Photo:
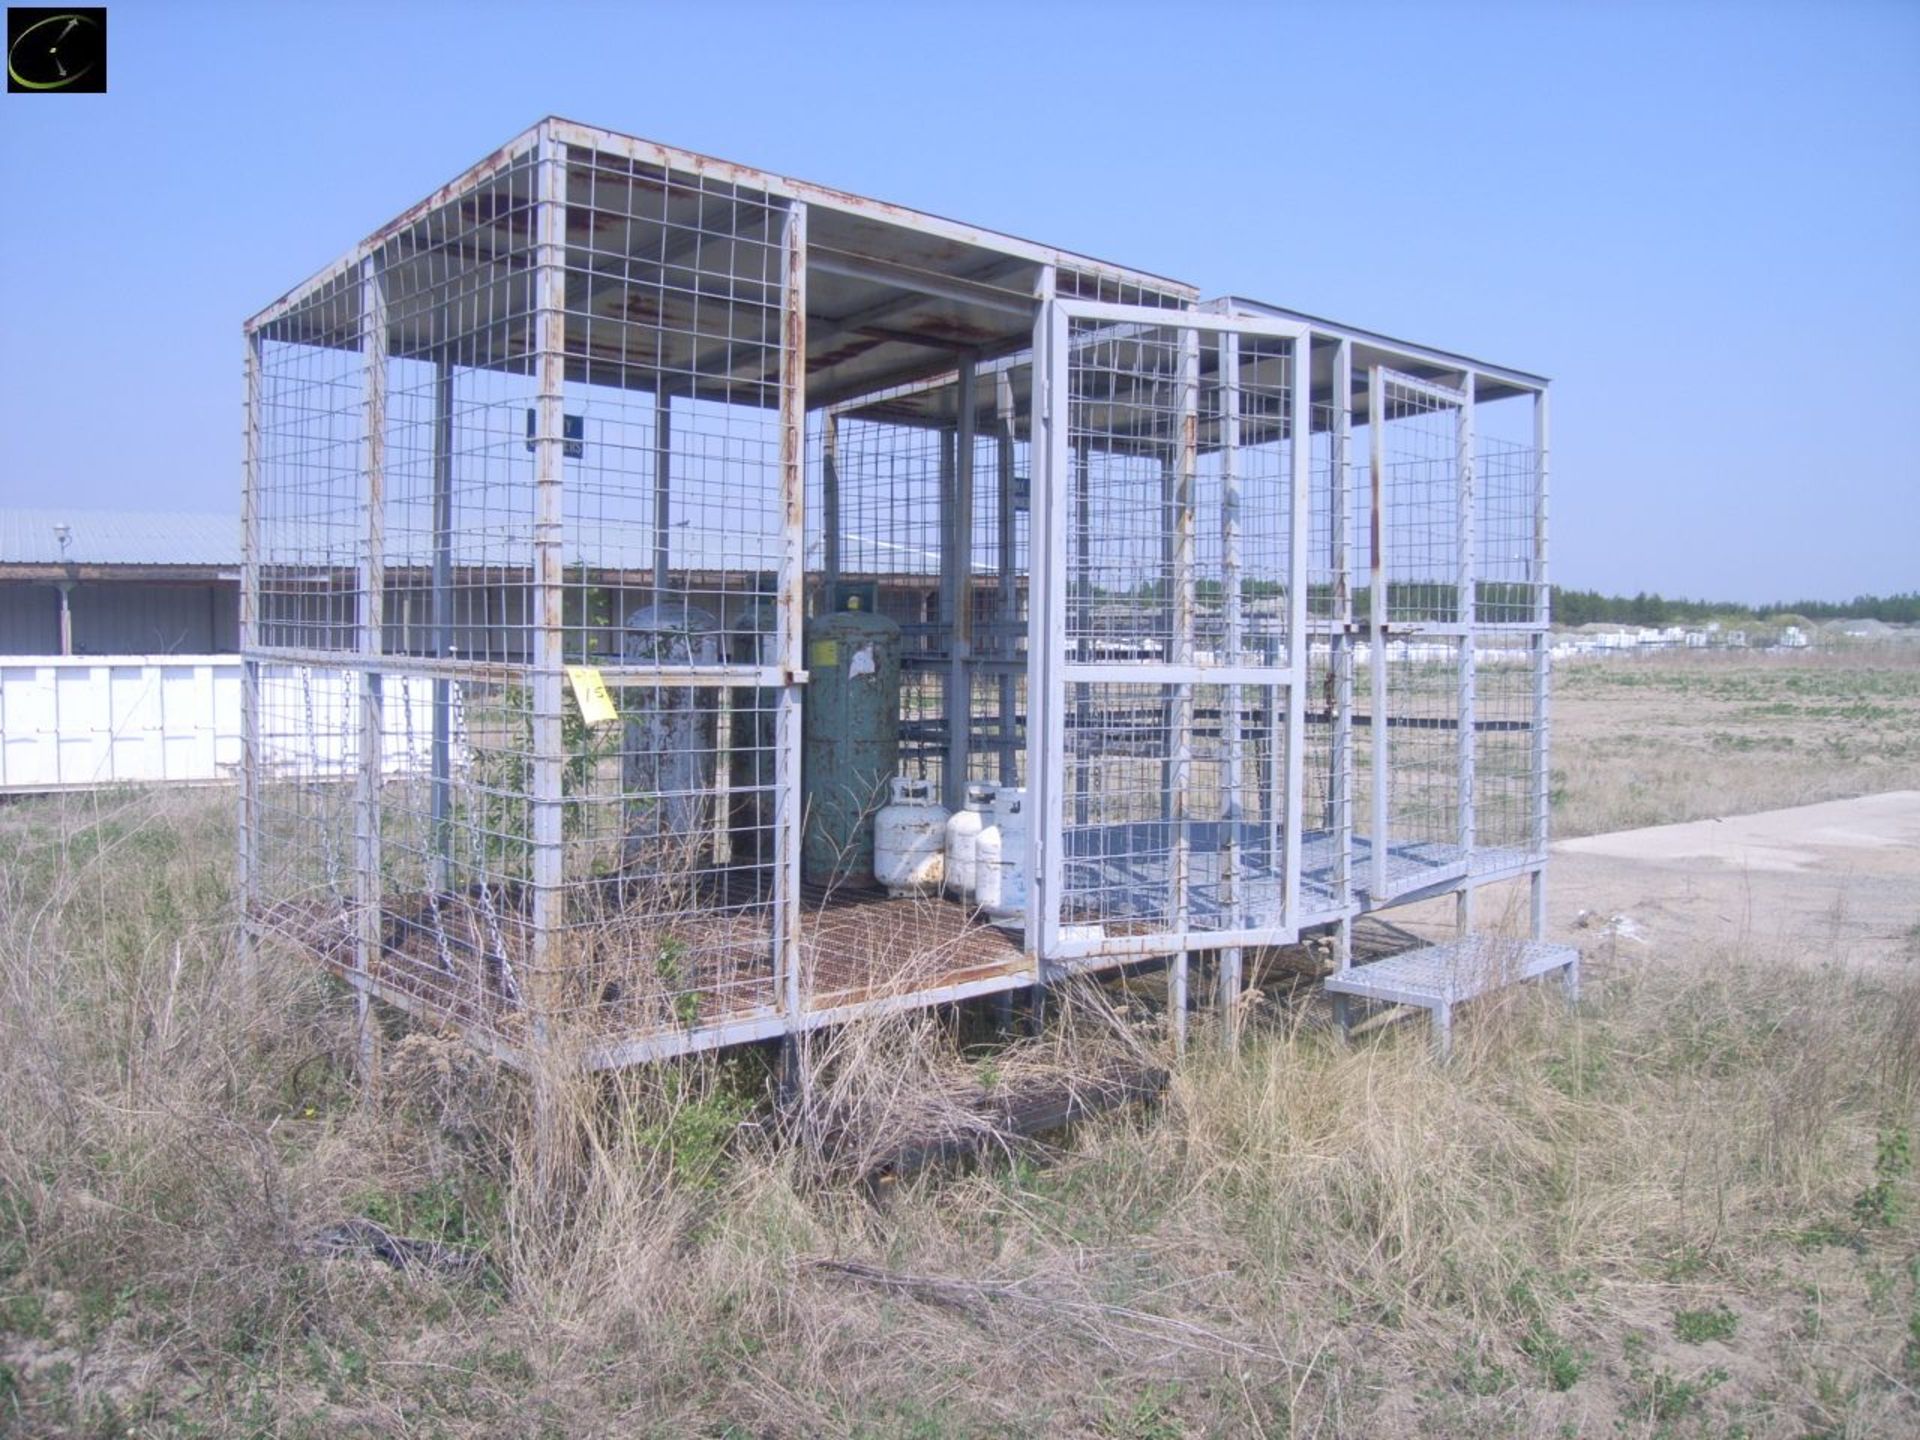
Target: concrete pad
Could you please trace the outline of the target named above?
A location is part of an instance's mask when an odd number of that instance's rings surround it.
[[[1550,933],[1593,953],[1595,946],[1681,960],[1706,950],[1737,947],[1815,963],[1920,966],[1920,791],[1899,791],[1787,809],[1571,839],[1554,844],[1548,872]]]
[[[1583,837],[1554,844],[1555,853],[1613,856],[1617,858],[1654,862],[1710,860],[1755,870],[1803,870],[1840,861],[1845,853],[1904,846],[1920,852],[1920,791],[1900,791],[1773,811]]]

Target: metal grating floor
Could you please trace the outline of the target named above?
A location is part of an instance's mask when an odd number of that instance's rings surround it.
[[[1171,823],[1141,823],[1067,828],[1065,890],[1069,911],[1082,918],[1167,924],[1175,829]],[[1247,924],[1280,923],[1283,909],[1281,866],[1273,858],[1284,851],[1284,835],[1259,822],[1239,826],[1239,903],[1229,907],[1221,882],[1229,827],[1222,822],[1198,821],[1189,823],[1188,888],[1190,921],[1196,930],[1228,928],[1235,908]],[[1388,880],[1395,896],[1464,876],[1467,851],[1454,844],[1395,839],[1388,850]],[[1321,829],[1301,836],[1300,918],[1304,924],[1341,913],[1346,903],[1337,886],[1335,836]],[[1522,869],[1535,858],[1523,849],[1488,848],[1474,851],[1473,876]],[[1365,836],[1352,837],[1352,889],[1356,896],[1369,896],[1372,845]]]
[[[1573,968],[1577,973],[1580,951],[1568,945],[1476,935],[1413,950],[1334,974],[1324,982],[1330,993],[1393,1003],[1433,1007],[1455,1004],[1502,987],[1558,970]]]

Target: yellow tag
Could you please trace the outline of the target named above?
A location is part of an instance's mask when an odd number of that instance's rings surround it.
[[[811,668],[832,669],[837,665],[837,643],[832,640],[818,640],[811,646],[809,654],[809,664]]]
[[[567,666],[565,670],[585,724],[595,726],[617,719],[617,713],[604,680],[598,668],[589,666]]]

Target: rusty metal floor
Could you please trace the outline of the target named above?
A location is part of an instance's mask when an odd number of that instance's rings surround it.
[[[771,962],[771,908],[736,891],[705,911],[666,919],[619,915],[566,932],[565,962],[546,990],[555,1012],[605,1038],[638,1038],[672,1029],[695,1029],[778,1007]],[[1022,971],[1026,964],[1019,936],[989,924],[973,908],[945,898],[894,899],[879,891],[809,889],[802,891],[800,988],[808,1010],[822,1010],[935,991]],[[417,896],[386,912],[385,944],[372,964],[376,992],[424,1018],[442,1018],[517,1047],[527,1036],[526,932],[520,916],[499,916],[489,925],[464,898],[447,896],[436,909]],[[268,927],[314,951],[343,978],[353,978],[348,913],[322,901],[273,907]]]

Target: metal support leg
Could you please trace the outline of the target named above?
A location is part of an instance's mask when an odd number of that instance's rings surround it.
[[[792,1114],[804,1092],[803,1074],[804,1066],[799,1035],[790,1032],[780,1038],[775,1069],[776,1107],[782,1115]]]
[[[1181,950],[1171,957],[1169,968],[1169,1009],[1172,1021],[1175,1054],[1184,1054],[1186,1044],[1189,979],[1189,953]]]
[[[1237,1046],[1242,1015],[1241,1001],[1245,987],[1243,952],[1238,947],[1220,951],[1217,975],[1217,1002],[1223,1034],[1223,1043],[1230,1051]]]
[[[1433,1008],[1432,1031],[1434,1050],[1437,1058],[1444,1063],[1450,1058],[1452,1029],[1452,1008],[1450,1004],[1442,1003]]]

